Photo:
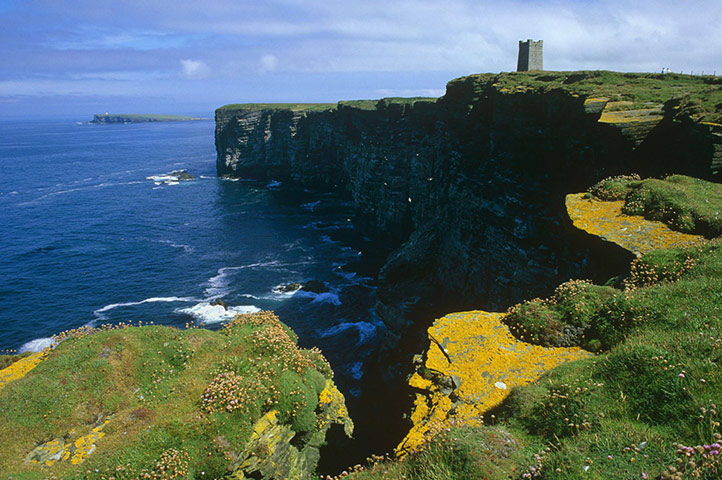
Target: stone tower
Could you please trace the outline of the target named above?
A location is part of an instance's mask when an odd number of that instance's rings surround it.
[[[542,52],[543,40],[535,41],[529,39],[525,41],[519,41],[519,48],[517,70],[518,71],[543,70]]]

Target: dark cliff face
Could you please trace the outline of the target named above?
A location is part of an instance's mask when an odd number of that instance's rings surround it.
[[[301,184],[350,192],[356,208],[356,225],[363,233],[393,249],[379,274],[378,311],[393,333],[400,335],[416,317],[431,320],[442,313],[469,308],[502,309],[523,299],[541,295],[560,282],[596,272],[601,277],[614,272],[613,265],[596,265],[585,241],[573,233],[564,211],[564,195],[582,189],[606,176],[633,172],[646,176],[676,172],[712,179],[722,155],[722,139],[708,127],[674,115],[671,107],[656,119],[618,122],[599,122],[604,103],[594,102],[560,89],[541,93],[531,90],[497,88],[491,75],[460,78],[448,83],[446,95],[435,102],[396,103],[380,100],[373,111],[340,104],[334,111],[313,111],[220,109],[216,113],[216,140],[219,174],[289,178]]]

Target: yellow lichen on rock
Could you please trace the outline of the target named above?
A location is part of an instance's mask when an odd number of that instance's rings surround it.
[[[582,193],[566,195],[566,208],[574,226],[584,231],[616,244],[638,255],[642,255],[656,249],[688,247],[699,244],[705,241],[704,236],[687,234],[675,231],[662,222],[648,220],[641,216],[629,216],[622,213],[623,201],[603,201],[592,198]]]
[[[26,458],[26,463],[39,464],[49,467],[59,460],[69,460],[74,465],[80,465],[96,448],[96,442],[105,435],[103,428],[110,422],[109,417],[101,424],[93,428],[87,435],[81,436],[73,440],[75,433],[75,428],[62,437],[51,440],[37,447],[30,452]]]
[[[50,349],[46,349],[41,352],[34,353],[15,362],[5,369],[0,370],[0,390],[8,383],[23,377],[45,359],[50,352]]]
[[[323,413],[318,416],[317,428],[322,429],[333,423],[343,424],[345,433],[350,437],[353,432],[354,426],[347,409],[345,402],[345,398],[332,380],[327,380],[325,387],[319,395],[319,405],[318,409]]]
[[[477,311],[450,314],[438,319],[428,330],[430,345],[422,374],[416,372],[409,381],[410,385],[425,391],[416,395],[414,411],[411,416],[413,427],[397,448],[397,455],[402,456],[419,449],[426,440],[442,429],[454,423],[481,424],[484,413],[501,403],[513,387],[524,385],[536,380],[545,372],[562,363],[592,355],[579,348],[546,348],[525,343],[514,338],[502,322],[503,314]]]

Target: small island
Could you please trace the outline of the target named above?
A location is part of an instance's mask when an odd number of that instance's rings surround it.
[[[134,123],[158,122],[181,121],[187,121],[204,120],[204,118],[178,115],[150,114],[113,114],[105,113],[103,114],[95,114],[91,123],[97,124]]]

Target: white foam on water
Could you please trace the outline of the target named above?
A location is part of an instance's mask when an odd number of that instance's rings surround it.
[[[368,340],[376,335],[377,327],[371,323],[362,321],[360,322],[344,322],[336,325],[320,333],[320,337],[327,337],[337,335],[346,331],[352,328],[356,328],[359,335],[359,344],[364,343]]]
[[[337,306],[341,304],[340,298],[336,293],[330,292],[316,293],[303,290],[296,291],[294,296],[302,298],[308,298],[312,299],[312,303],[329,303]]]
[[[56,341],[52,338],[48,337],[46,338],[41,338],[32,340],[22,345],[18,350],[19,353],[32,352],[39,352],[54,345]]]
[[[174,248],[181,248],[187,253],[193,253],[194,249],[188,245],[175,243],[169,240],[159,240],[158,243],[160,243],[168,245]]]
[[[50,198],[57,196],[86,190],[117,186],[122,186],[143,183],[139,181],[129,181],[127,182],[119,182],[115,183],[111,182],[104,182],[99,184],[59,190],[42,195],[35,199],[18,204],[21,206],[27,206],[36,204]],[[59,184],[55,186],[63,186],[63,184]]]
[[[204,291],[206,297],[210,300],[220,298],[230,293],[229,287],[230,281],[230,276],[233,272],[246,269],[267,268],[277,268],[285,265],[277,261],[271,261],[267,262],[260,262],[246,265],[223,267],[217,270],[217,274],[206,281],[207,288]]]
[[[132,302],[126,302],[107,305],[94,311],[94,313],[96,320],[107,320],[105,313],[116,308],[132,306],[148,303],[171,302],[196,302],[200,300],[190,297],[176,297],[151,297],[140,301]]]
[[[272,189],[280,187],[282,184],[282,182],[273,180],[271,180],[266,186],[266,188]]]
[[[237,313],[255,313],[260,311],[260,308],[252,305],[242,306],[236,306],[227,308],[222,305],[212,305],[207,302],[202,302],[190,307],[178,309],[175,312],[183,313],[191,316],[202,323],[207,324],[225,322],[233,319]]]

